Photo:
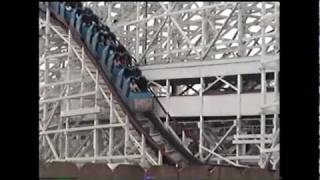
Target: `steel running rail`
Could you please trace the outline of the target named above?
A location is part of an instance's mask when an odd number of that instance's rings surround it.
[[[171,133],[175,133],[174,132],[179,130],[179,128],[177,120],[170,115],[169,112],[167,112],[165,108],[160,101],[156,95],[149,86],[148,89],[148,90],[152,93],[154,98],[159,105],[163,113],[168,116],[168,119],[173,122],[174,125],[173,130],[171,129],[170,124],[168,128],[169,128],[173,131],[175,131]],[[184,125],[185,124],[180,124],[181,129],[181,133],[183,131],[186,133],[187,137],[193,138],[191,139],[196,143],[198,143],[197,139],[193,137],[190,135],[189,134]],[[198,159],[193,156],[193,158],[197,159],[197,160],[194,161],[200,163],[200,159],[199,161]]]

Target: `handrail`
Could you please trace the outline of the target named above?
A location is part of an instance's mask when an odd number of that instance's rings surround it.
[[[154,98],[159,105],[160,105],[161,109],[165,114],[166,115],[168,116],[169,120],[172,120],[175,124],[174,123],[175,127],[173,128],[176,128],[176,123],[177,121],[170,116],[170,115],[166,110],[160,101],[157,97],[156,95],[150,87],[148,87],[149,91],[153,94]]]
[[[176,119],[172,117],[171,116],[166,110],[156,95],[150,87],[148,87],[149,91],[153,94],[154,98],[156,101],[160,106],[162,110],[165,114],[166,115],[168,116],[169,120],[173,121],[174,123],[174,130],[177,130],[177,125],[178,123]],[[180,125],[182,129],[182,130],[186,129],[184,125],[185,124],[180,124]],[[192,140],[197,142],[197,140],[193,137],[191,135]],[[190,134],[187,132],[189,131],[185,131],[185,132],[187,136],[188,134],[190,138]]]

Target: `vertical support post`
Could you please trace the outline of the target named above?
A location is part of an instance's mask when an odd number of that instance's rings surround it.
[[[94,161],[95,161],[98,155],[99,151],[98,144],[99,140],[98,135],[98,129],[96,128],[98,125],[98,116],[96,113],[94,116],[94,122],[93,137],[93,141],[94,157]],[[95,107],[98,107],[97,102],[98,104],[98,96],[99,90],[98,86],[99,80],[99,74],[97,69],[96,71],[96,75],[95,79],[96,77],[95,92],[96,90],[95,99]]]
[[[280,17],[279,10],[280,12],[279,7],[280,9],[279,4],[279,2],[275,2],[275,16],[276,14],[275,21],[275,33],[276,31],[275,36],[276,46],[275,50],[278,51],[280,48],[280,36],[279,32],[280,30],[279,19]]]
[[[264,149],[265,147],[265,140],[264,136],[265,132],[265,127],[266,115],[264,110],[262,110],[261,115],[261,122],[260,126],[261,125],[260,129],[261,137],[261,148]],[[266,74],[264,69],[261,73],[261,86],[262,84],[261,89],[262,99],[262,103],[261,103],[263,107],[265,104],[265,82]]]
[[[241,97],[242,81],[241,74],[238,74],[237,77],[237,95],[238,105],[238,109],[237,118],[235,124],[236,122],[236,140],[238,140],[238,136],[240,135],[240,130],[241,124],[240,120],[241,116]],[[241,152],[241,154],[240,153],[240,145],[238,144],[236,144],[236,156],[237,158],[244,153],[245,152]],[[239,164],[239,160],[236,160],[236,163]],[[241,146],[245,146],[246,145],[241,145]]]
[[[204,85],[204,81],[203,77],[200,77],[200,86],[201,84],[200,93],[199,91],[201,101],[200,106],[200,114],[199,131],[200,131],[199,136],[200,136],[199,139],[199,150],[200,160],[203,160],[203,153],[202,149],[203,143],[203,123],[204,125],[203,118],[203,93]]]
[[[201,56],[200,58],[202,58],[204,56],[205,50],[205,46],[207,42],[206,43],[207,37],[206,29],[207,23],[206,10],[204,9],[202,13],[203,17],[202,18],[202,36],[201,34],[202,39],[202,43]],[[206,3],[208,2],[204,2],[204,5],[208,4]],[[202,61],[205,59],[203,59],[199,59]]]
[[[160,33],[155,37],[155,41],[153,43],[156,47],[157,42],[159,39],[159,37],[161,33]],[[153,26],[155,26],[155,27],[159,24],[158,21],[159,19],[158,18],[154,18],[154,22]],[[155,30],[151,29],[150,34],[152,38],[155,34],[156,33]],[[152,54],[157,54],[157,48],[156,48],[152,51],[150,51],[154,53]],[[157,56],[153,56],[154,60],[154,62],[159,62],[156,60],[158,60]],[[152,42],[152,41],[153,40],[149,41]],[[151,44],[148,45],[151,46]],[[147,48],[149,48],[148,46]]]
[[[163,157],[161,151],[162,150],[158,150],[158,165],[162,165],[163,163]]]
[[[142,137],[141,140],[142,152],[142,156],[141,161],[142,163],[145,162],[145,138],[143,134],[140,136]]]
[[[108,15],[107,20],[107,24],[111,25],[111,15],[113,2],[108,2],[108,10],[107,11]]]
[[[144,25],[145,30],[144,35],[144,40],[145,40],[143,45],[142,52],[146,52],[145,51],[147,47],[147,36],[148,38],[147,23],[149,21],[146,21]],[[148,4],[146,0],[145,3],[145,9],[144,18],[147,18],[147,10],[148,6],[147,8]],[[144,61],[143,65],[144,64],[147,64],[147,56],[145,56]]]
[[[126,25],[125,27],[124,25],[125,30],[124,33],[124,37],[123,42],[125,47],[129,47],[128,44],[129,37],[128,39],[128,37],[130,32],[129,31],[131,25]]]
[[[112,156],[113,142],[113,130],[114,130],[111,126],[109,129],[109,140],[108,155],[109,156],[111,157]],[[110,97],[110,110],[109,123],[110,125],[113,124],[113,107],[114,109],[113,105],[114,107],[113,98],[113,94],[111,94]]]
[[[276,101],[279,101],[279,80],[278,71],[277,71],[275,72],[274,73],[274,83],[275,81],[274,90],[274,98],[278,100]],[[279,114],[275,113],[273,119],[273,134],[275,134],[278,127],[278,115]]]
[[[182,142],[185,143],[186,139],[185,131],[183,129],[182,131]]]
[[[81,47],[81,78],[83,81],[84,77],[84,71],[85,73],[84,64],[84,47]],[[80,93],[83,93],[84,89],[84,84],[82,80],[81,82],[80,89]],[[80,108],[81,108],[85,107],[83,105],[83,98],[81,95],[80,100]]]
[[[169,113],[170,109],[170,83],[169,79],[166,79],[166,103],[167,101],[166,105],[167,104],[166,108]],[[169,127],[169,117],[167,113],[166,115],[166,119],[165,123],[166,127]]]
[[[59,158],[62,159],[63,159],[63,155],[65,155],[61,152],[63,152],[63,140],[64,136],[63,138],[64,134],[62,133],[58,133],[60,134],[55,134],[54,140],[52,141],[55,141],[55,137],[58,136],[59,140]],[[63,124],[63,119],[60,115],[59,120],[58,129],[61,129]]]
[[[276,14],[275,21],[275,29],[276,35],[275,33],[276,46],[276,50],[277,52],[280,48],[280,44],[279,31],[280,31],[279,20],[280,15],[279,14],[279,2],[275,2],[275,16]],[[274,95],[278,102],[279,102],[280,99],[279,94],[279,72],[277,69],[274,73],[274,84],[275,82],[274,89]],[[278,121],[279,121],[278,117],[278,113],[276,113],[274,114],[273,125],[273,135],[279,127],[278,126]],[[279,64],[280,66],[280,63]]]
[[[263,107],[266,103],[266,71],[264,66],[262,65],[261,72],[261,104]],[[265,110],[262,110],[261,115],[260,131],[261,139],[260,146],[262,150],[265,149],[265,127],[266,115],[264,111]],[[265,25],[263,21],[261,30],[262,32],[261,36],[262,40],[262,51],[261,64],[264,64],[266,51],[265,36]],[[265,14],[265,2],[262,2],[262,18]]]
[[[42,156],[44,160],[46,160],[48,155],[46,154],[48,154],[46,150],[48,149],[47,146],[45,135],[42,135],[42,141],[43,145],[42,143],[43,147],[43,156]]]
[[[63,152],[63,148],[64,150],[63,143],[64,135],[63,133],[59,133],[59,155],[62,160],[64,155]],[[58,129],[62,129],[63,125],[63,119],[60,115],[59,118],[59,122]],[[62,84],[60,87],[60,96],[63,95],[64,87]],[[59,66],[62,65],[62,69],[65,65],[65,61],[62,61],[59,65]]]
[[[215,7],[214,9],[213,7],[212,11],[213,15],[211,16],[210,17],[212,24],[212,34],[211,32],[208,36],[208,39],[212,39],[212,37],[215,37],[217,33],[216,26],[216,17],[217,17],[219,16]],[[214,55],[213,53],[212,60],[214,60],[216,56],[215,57],[215,53]],[[214,52],[215,47],[212,47],[213,49]]]
[[[139,56],[139,48],[140,44],[139,31],[139,26],[138,28],[139,24],[138,23],[134,24],[136,25],[136,44],[135,57],[136,59],[140,59]],[[137,7],[136,8],[136,15],[137,13],[136,17],[136,20],[139,20],[140,12],[140,2],[136,2]],[[139,63],[141,62],[136,62]]]
[[[48,44],[49,46],[49,37],[50,19],[49,3],[47,2],[46,14],[46,18],[45,35],[45,40],[44,57],[44,62],[45,66],[44,73],[44,80],[45,84],[49,83],[49,76],[48,78],[49,70],[49,66],[48,61],[46,56],[49,49]],[[43,124],[47,121],[48,111],[48,107],[47,103],[44,103],[43,106],[43,118],[42,120]],[[44,134],[43,137],[43,141],[42,141],[44,149],[48,149],[46,147],[47,145],[46,140]],[[47,88],[45,87],[43,91],[44,91],[43,94],[44,99],[46,99],[47,95]],[[44,154],[44,158],[46,159],[46,154]],[[45,150],[44,152],[46,152]]]
[[[167,21],[167,34],[168,32],[167,41],[167,48],[166,46],[167,50],[167,61],[171,63],[172,62],[171,55],[170,47],[171,43],[170,40],[171,42],[171,36],[170,38],[171,34],[171,28],[170,24],[171,22],[171,18],[168,18]],[[168,9],[170,12],[171,8],[171,3],[169,0],[168,5]]]
[[[47,49],[49,44],[49,40],[48,37],[50,29],[50,13],[49,8],[49,4],[47,1],[46,16],[46,20],[45,35],[46,33],[45,40],[45,51],[46,53],[48,49]]]
[[[66,124],[65,135],[65,156],[64,154],[66,160],[68,157],[69,147],[68,149],[69,144],[68,139],[68,132],[67,134],[69,127],[69,122],[68,124],[69,119],[70,118],[66,117],[65,124]]]
[[[128,116],[126,114],[125,119],[125,137],[124,150],[124,154],[125,158],[127,158],[127,154],[128,142],[128,136],[129,126],[128,122],[129,124],[128,120]]]
[[[67,65],[67,80],[69,81],[71,80],[70,69],[70,62],[72,58],[70,57],[71,55],[71,32],[72,31],[68,30],[68,48]],[[68,157],[68,150],[69,152],[68,145],[68,137],[69,121],[69,117],[66,117],[66,122],[65,120],[66,125],[65,134],[65,159],[69,158]],[[70,99],[67,99],[66,110],[67,113],[70,109]],[[67,84],[67,95],[69,94],[70,90],[70,84]]]
[[[243,3],[239,3],[238,6],[238,43],[239,45],[238,50],[238,54],[241,58],[242,57],[245,55],[245,46],[244,48],[245,44],[243,43],[244,29],[244,25],[245,21],[244,23],[243,12]]]

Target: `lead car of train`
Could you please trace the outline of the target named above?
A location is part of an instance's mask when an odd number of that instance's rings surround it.
[[[106,75],[111,81],[119,93],[121,97],[133,112],[147,112],[152,110],[153,106],[153,102],[152,93],[148,91],[146,78],[141,75],[141,71],[135,67],[131,67],[131,56],[121,44],[116,40],[116,36],[110,31],[109,27],[102,24],[90,8],[84,8],[80,2],[49,2],[49,11],[62,23],[69,28],[74,36],[80,38],[83,45],[89,49],[91,55],[101,67]]]

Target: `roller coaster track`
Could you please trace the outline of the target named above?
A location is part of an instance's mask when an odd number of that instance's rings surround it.
[[[79,59],[82,59],[85,69],[92,78],[99,77],[100,81],[96,81],[97,85],[103,96],[107,101],[114,100],[114,114],[120,119],[128,119],[132,127],[129,126],[129,138],[138,144],[141,151],[142,145],[138,143],[144,138],[147,145],[144,152],[149,163],[153,165],[159,164],[155,161],[157,153],[161,152],[164,162],[165,163],[173,165],[182,165],[185,163],[201,163],[201,161],[194,157],[188,148],[183,145],[179,137],[170,126],[166,126],[154,112],[150,112],[142,114],[134,114],[118,93],[115,87],[111,81],[105,74],[101,67],[80,39],[76,34],[72,34],[72,38],[70,38],[71,30],[68,29],[68,26],[52,13],[50,15],[50,25],[52,30],[59,34],[62,39],[72,45],[71,49]],[[39,8],[40,14],[44,15],[46,7],[40,5]],[[162,106],[156,96],[154,102],[160,104],[162,110],[172,119]],[[41,17],[39,21],[44,21]],[[146,127],[149,127],[149,133]]]

